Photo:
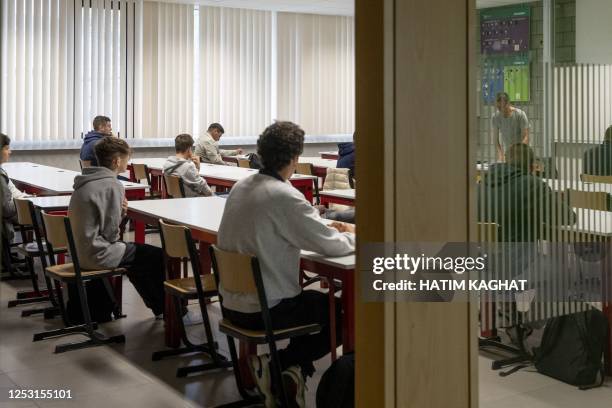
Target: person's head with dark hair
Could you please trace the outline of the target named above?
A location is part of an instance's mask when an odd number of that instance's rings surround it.
[[[11,153],[10,146],[10,138],[6,135],[2,133],[0,133],[0,147],[1,151],[0,164],[4,163],[8,161]]]
[[[607,142],[612,142],[612,126],[609,126],[606,130],[604,136],[604,141]]]
[[[108,135],[112,135],[112,125],[110,117],[98,115],[100,116],[96,116],[93,120],[93,124],[92,124],[94,131],[104,134]]]
[[[507,151],[505,156],[507,164],[521,169],[526,172],[531,172],[533,168],[535,161],[535,155],[532,149],[527,145],[522,143],[518,143],[510,146]]]
[[[215,141],[218,141],[225,132],[223,127],[218,123],[213,123],[211,124],[210,124],[207,130],[207,131]]]
[[[505,92],[500,92],[496,94],[496,106],[499,111],[503,113],[508,113],[508,111],[510,111],[512,106],[511,103],[509,95]]]
[[[98,166],[107,168],[114,171],[118,174],[126,171],[131,152],[130,146],[128,144],[124,139],[106,137],[99,140],[94,147],[95,155],[98,162]]]
[[[191,151],[194,145],[194,141],[191,135],[187,134],[179,134],[175,139],[175,152],[178,153],[187,153],[185,152]]]
[[[264,169],[278,173],[283,177],[288,179],[295,169],[299,156],[303,153],[304,137],[304,131],[296,124],[286,121],[278,121],[267,127],[259,137],[257,144],[257,152],[261,160]]]

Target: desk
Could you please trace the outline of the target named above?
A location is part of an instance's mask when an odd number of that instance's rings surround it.
[[[211,265],[208,249],[210,245],[216,243],[217,235],[226,200],[220,197],[196,197],[180,199],[133,201],[129,203],[128,216],[133,219],[137,219],[143,223],[157,225],[160,218],[171,223],[188,226],[191,230],[193,238],[200,243],[200,258],[201,270],[205,273],[210,273]],[[331,278],[343,280],[342,303],[346,307],[343,321],[344,351],[348,352],[354,349],[354,269],[355,259],[354,255],[342,257],[328,257],[303,251],[302,267],[307,270]],[[171,347],[178,347],[180,340],[180,336],[173,312],[165,313],[166,325],[166,344]],[[170,280],[177,275],[180,271],[171,265],[168,272]],[[172,304],[167,300],[166,306],[171,308]]]
[[[610,259],[612,252],[612,212],[578,208],[574,208],[577,218],[575,225],[557,227],[562,231],[579,233],[596,237],[602,240],[605,244],[605,250],[607,255],[602,259],[602,305],[603,313],[609,321],[607,346],[604,351],[605,370],[607,375],[612,375],[612,366],[611,362],[612,352],[612,306],[611,302],[612,290],[612,278],[610,275],[612,271],[612,263]]]
[[[205,178],[209,185],[226,188],[230,188],[238,181],[257,173],[259,170],[256,169],[242,168],[234,166],[228,166],[203,163],[200,166],[200,175]],[[304,175],[295,174],[291,177],[290,181],[293,186],[302,192],[309,202],[312,202],[314,183],[317,177]],[[149,158],[145,159],[132,159],[130,163],[141,164],[145,164],[151,172],[151,176],[161,177],[163,174],[163,166],[166,160],[162,158]]]
[[[339,158],[339,154],[338,151],[322,151],[324,152],[319,152],[320,157],[324,159],[331,159],[336,160]]]
[[[355,189],[338,189],[334,190],[323,190],[319,192],[321,204],[327,206],[329,203],[333,203],[351,206],[355,206]]]
[[[2,165],[16,186],[30,194],[35,194],[39,196],[48,196],[71,195],[73,191],[74,178],[81,173],[69,170],[27,162],[10,162]],[[145,185],[131,182],[120,181],[124,187],[126,192],[126,198],[129,200],[140,200],[144,198],[146,189],[150,188]],[[144,232],[145,226],[135,223],[135,240],[138,242],[144,242]]]
[[[327,174],[327,168],[336,168],[337,164],[337,160],[316,157],[312,157],[300,156],[298,161],[301,163],[308,163],[312,164],[313,168],[313,173],[318,177],[322,177],[324,182],[324,180]]]
[[[563,193],[568,189],[572,189],[581,191],[596,192],[604,192],[608,194],[612,194],[612,184],[606,183],[589,183],[578,180],[552,179],[543,179],[546,181],[553,191]]]

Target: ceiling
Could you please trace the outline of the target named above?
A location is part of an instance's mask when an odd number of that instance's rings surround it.
[[[350,16],[354,14],[354,0],[145,0],[148,1],[158,1],[174,3],[209,5],[223,7],[268,10],[318,14],[341,15],[345,15]],[[502,6],[512,4],[525,3],[525,0],[476,0],[477,8],[482,8]]]

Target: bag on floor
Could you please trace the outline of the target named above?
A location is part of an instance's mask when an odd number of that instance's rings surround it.
[[[350,408],[354,407],[355,377],[355,366],[354,353],[350,353],[340,357],[325,371],[319,383],[316,394],[316,408]]]
[[[608,326],[607,319],[601,311],[593,309],[587,311],[553,318],[547,324],[543,334],[541,345],[534,350],[535,358],[535,366],[538,372],[583,389],[601,386],[604,380],[603,354],[607,336]]]
[[[112,321],[112,314],[115,306],[102,280],[96,279],[86,283],[86,292],[91,318],[93,322],[102,323]],[[76,285],[71,283],[68,286],[68,299],[66,311],[71,324],[84,324],[84,319]]]
[[[251,169],[260,169],[262,168],[261,161],[259,157],[256,153],[248,153],[247,156],[249,163]]]

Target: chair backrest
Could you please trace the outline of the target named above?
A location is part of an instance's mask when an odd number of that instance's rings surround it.
[[[349,169],[343,168],[328,168],[326,177],[323,186],[323,190],[345,189],[351,189],[351,183],[349,177]]]
[[[80,169],[82,170],[83,168],[83,164],[82,160],[79,159],[78,161]]]
[[[591,175],[589,174],[581,174],[581,181],[585,182],[594,183],[605,183],[612,184],[612,176]]]
[[[145,179],[149,181],[147,165],[140,163],[138,164],[132,164],[133,171],[136,182],[140,182],[140,181]]]
[[[213,268],[217,281],[217,285],[222,285],[225,291],[234,293],[253,294],[257,294],[257,288],[254,277],[253,270],[253,262],[257,263],[256,258],[249,255],[226,251],[220,249],[213,244],[210,249]]]
[[[63,215],[53,215],[42,212],[43,223],[44,223],[47,242],[54,248],[64,248],[68,247],[68,238],[65,225],[65,220],[67,217]]]
[[[246,168],[250,168],[250,162],[248,159],[244,159],[240,158],[236,160],[238,160],[238,167]]]
[[[186,232],[190,231],[187,227],[180,225],[175,225],[169,224],[160,219],[159,222],[162,245],[167,256],[171,258],[191,258],[189,247],[189,243],[186,237]]]
[[[494,223],[479,222],[477,225],[477,238],[478,242],[489,243],[498,242],[498,234],[499,228],[498,224]]]
[[[23,226],[29,226],[33,225],[32,214],[32,204],[30,200],[24,199],[15,198],[14,201],[17,213],[18,223]]]
[[[298,174],[307,175],[313,175],[312,163],[297,163],[296,170],[295,172]]]
[[[569,197],[569,203],[570,207],[590,209],[597,210],[607,211],[607,193],[603,192],[599,192],[583,191],[578,190],[568,189],[567,194]]]
[[[177,176],[169,175],[164,175],[165,187],[166,185],[166,191],[168,195],[174,198],[184,198],[185,196],[184,191],[184,187],[181,178]]]

